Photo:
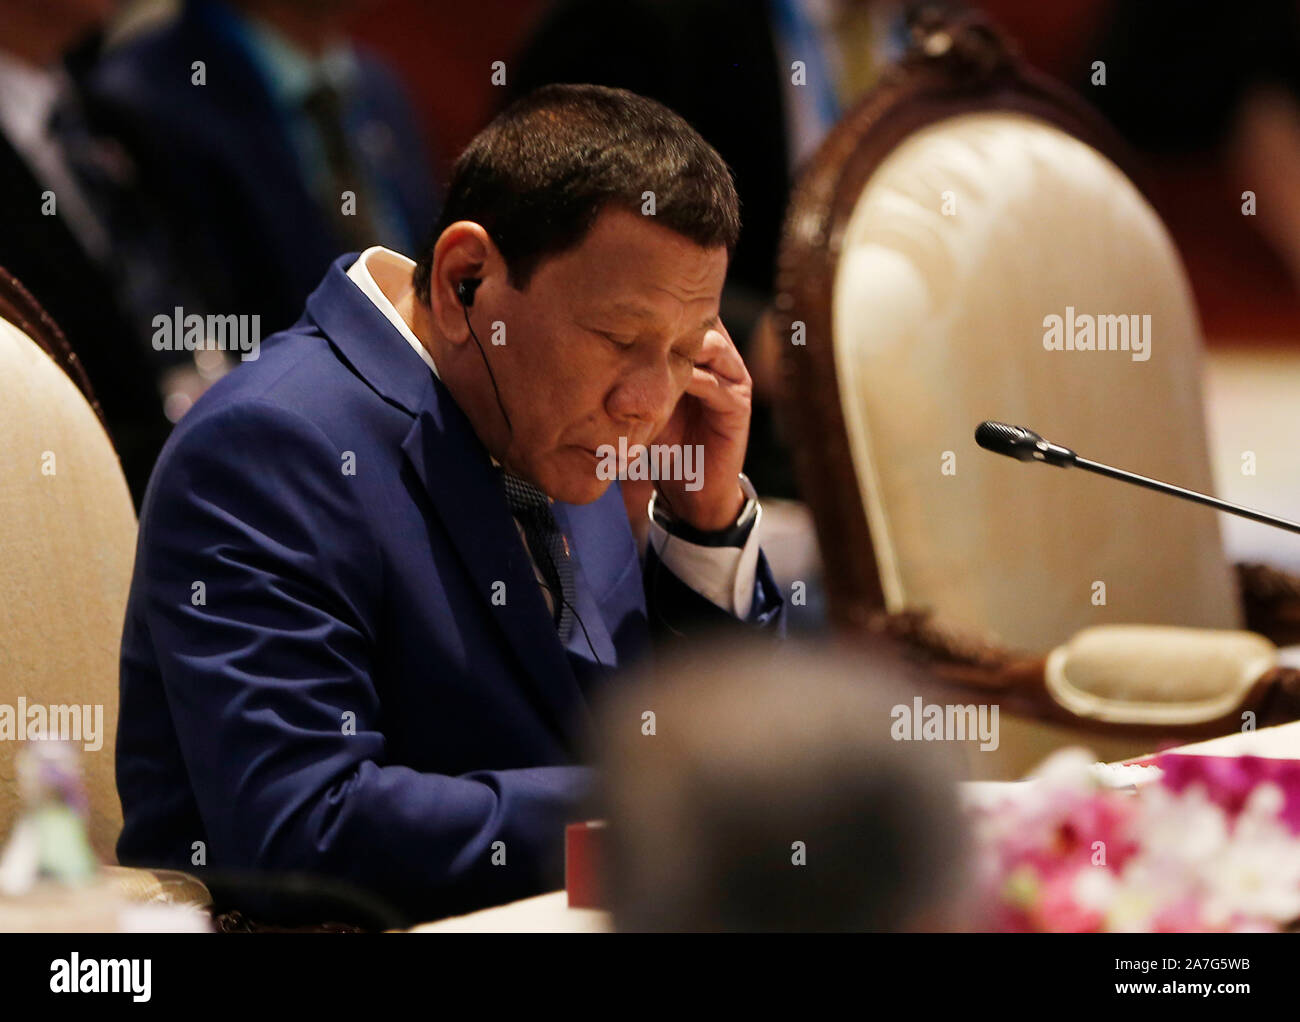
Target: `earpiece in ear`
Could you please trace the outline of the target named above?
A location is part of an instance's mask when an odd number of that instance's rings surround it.
[[[481,283],[481,280],[477,278],[466,278],[458,283],[457,288],[457,295],[462,305],[467,308],[473,305],[476,290]]]

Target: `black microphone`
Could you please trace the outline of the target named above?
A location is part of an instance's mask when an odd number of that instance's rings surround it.
[[[1184,499],[1244,518],[1300,534],[1300,524],[1194,491],[1083,458],[1068,448],[1050,442],[1028,428],[986,420],[975,430],[975,441],[984,449],[1024,461],[1038,461],[1066,468],[1073,466],[1104,476]]]
[[[985,421],[978,426],[975,433],[975,439],[979,447],[1023,461],[1040,461],[1066,468],[1077,461],[1077,455],[1069,449],[1050,443],[1036,433],[1023,427],[989,421]]]

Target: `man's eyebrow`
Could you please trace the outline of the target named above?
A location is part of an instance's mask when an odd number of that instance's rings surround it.
[[[645,320],[653,318],[655,314],[652,309],[639,303],[623,301],[614,303],[609,306],[609,311],[635,318]]]
[[[612,312],[626,315],[630,317],[645,320],[654,318],[656,314],[654,310],[639,303],[623,301],[613,303],[607,309]],[[700,328],[706,330],[716,326],[720,320],[720,313],[714,313],[701,322]]]

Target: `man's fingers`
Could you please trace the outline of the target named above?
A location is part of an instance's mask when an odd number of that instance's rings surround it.
[[[709,408],[722,413],[737,413],[745,411],[751,405],[751,388],[747,380],[742,382],[725,379],[712,370],[696,366],[686,388],[686,393],[698,398]]]
[[[707,333],[699,361],[696,363],[697,369],[702,367],[711,370],[732,383],[750,385],[751,381],[748,371],[737,349],[723,326],[719,324]]]

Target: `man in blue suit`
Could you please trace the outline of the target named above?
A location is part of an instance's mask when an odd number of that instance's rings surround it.
[[[417,263],[379,246],[335,261],[294,327],[263,342],[260,355],[218,382],[180,423],[163,451],[143,504],[136,565],[123,639],[117,770],[126,823],[117,848],[123,863],[318,873],[358,883],[423,919],[511,900],[561,886],[563,824],[582,817],[592,769],[582,763],[591,702],[656,645],[715,630],[779,634],[784,608],[754,534],[760,508],[742,470],[749,425],[751,379],[717,315],[724,276],[739,229],[738,200],[724,161],[681,119],[650,99],[596,86],[549,86],[512,105],[473,141],[455,167],[444,213]],[[638,454],[660,452],[654,489],[644,567],[610,465],[634,479]]]

